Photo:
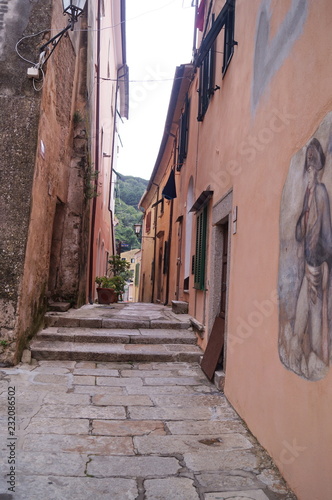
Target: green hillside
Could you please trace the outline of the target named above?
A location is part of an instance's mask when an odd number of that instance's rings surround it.
[[[119,221],[115,228],[115,234],[117,245],[121,242],[121,247],[122,251],[138,248],[140,248],[140,241],[135,234],[133,225],[142,221],[142,212],[137,208],[140,200],[146,188],[148,181],[137,177],[120,175],[118,179],[115,192],[116,196],[115,203],[115,213],[116,217]]]
[[[147,180],[138,177],[128,176],[122,176],[118,180],[116,188],[117,197],[121,199],[124,203],[137,209],[140,200],[148,184]]]

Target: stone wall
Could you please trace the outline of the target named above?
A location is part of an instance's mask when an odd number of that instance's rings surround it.
[[[0,152],[1,160],[0,226],[1,234],[0,246],[1,254],[0,277],[0,329],[2,345],[0,345],[1,361],[12,361],[15,350],[15,332],[17,325],[17,310],[24,263],[25,250],[27,242],[31,203],[31,196],[35,159],[41,94],[34,91],[30,81],[26,78],[27,63],[18,57],[15,51],[16,42],[26,34],[33,33],[41,26],[50,26],[50,1],[27,2],[16,0],[3,4],[0,28],[0,110],[1,132]],[[21,48],[25,58],[33,57],[33,39],[27,39]]]
[[[55,274],[50,271],[51,256],[58,246],[60,261],[63,255],[69,256],[57,274],[58,283],[64,283],[56,298],[68,298],[75,304],[80,288],[82,301],[84,286],[84,273],[86,257],[80,255],[83,227],[86,232],[86,225],[88,203],[84,201],[84,181],[87,155],[78,157],[73,148],[73,126],[72,119],[77,105],[84,107],[85,50],[81,51],[81,40],[79,32],[63,38],[45,66],[45,76],[43,84],[36,82],[35,87],[26,75],[28,67],[38,61],[39,47],[49,38],[67,24],[62,14],[60,3],[53,6],[51,0],[12,0],[3,4],[3,15],[0,19],[0,117],[2,129],[0,148],[1,161],[0,254],[0,363],[11,364],[18,362],[23,348],[40,327],[47,307],[47,299],[56,293],[60,286],[49,287]],[[16,46],[24,60],[16,54],[15,47],[21,38],[51,28],[55,30],[24,39]],[[59,216],[58,206],[64,206],[61,226],[56,227]]]

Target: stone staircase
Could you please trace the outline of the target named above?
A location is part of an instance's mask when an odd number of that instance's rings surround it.
[[[35,336],[30,346],[32,357],[38,360],[64,360],[87,361],[158,361],[162,362],[179,361],[188,362],[199,361],[202,351],[196,344],[196,337],[191,328],[188,315],[176,315],[163,306],[151,304],[118,304],[114,306],[86,306],[77,310],[70,310],[64,313],[58,312],[49,312],[45,317],[45,328]]]

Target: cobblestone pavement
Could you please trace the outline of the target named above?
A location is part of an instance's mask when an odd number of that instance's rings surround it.
[[[226,399],[205,377],[196,363],[143,363],[52,361],[34,361],[30,364],[0,369],[0,411],[1,419],[0,500],[103,500],[232,500],[294,500],[295,496],[289,491],[267,454],[258,444]]]

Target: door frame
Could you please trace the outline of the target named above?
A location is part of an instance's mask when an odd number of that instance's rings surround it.
[[[209,337],[215,320],[215,317],[219,315],[221,299],[221,286],[222,280],[225,281],[222,275],[223,261],[223,224],[228,223],[228,261],[226,283],[227,281],[227,292],[229,289],[229,282],[231,259],[231,229],[232,199],[233,192],[231,190],[212,207],[212,224],[211,237],[210,260],[211,265],[210,270],[209,283],[210,281],[209,291],[208,312],[209,310],[207,329]],[[227,322],[228,299],[228,292],[226,298],[226,307],[224,337],[224,372],[226,367],[227,338],[228,320]]]

